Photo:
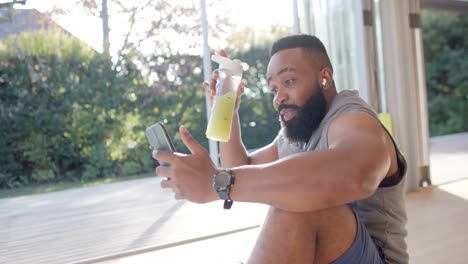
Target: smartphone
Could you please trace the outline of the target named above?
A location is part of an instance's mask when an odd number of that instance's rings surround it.
[[[167,132],[167,130],[162,122],[159,122],[149,127],[147,127],[146,132],[146,136],[148,141],[150,145],[153,150],[159,150],[170,151],[175,152],[175,148],[173,143]],[[165,166],[165,163],[161,163],[160,161],[157,162]]]

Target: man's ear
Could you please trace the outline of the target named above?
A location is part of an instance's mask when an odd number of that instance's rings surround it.
[[[324,67],[320,72],[319,78],[322,89],[327,89],[331,87],[333,82],[333,78],[331,69],[327,67]]]

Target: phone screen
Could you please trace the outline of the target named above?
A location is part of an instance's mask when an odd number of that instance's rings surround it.
[[[153,150],[159,150],[170,151],[175,152],[175,148],[170,137],[169,136],[165,127],[163,123],[159,122],[151,126],[146,129],[146,136],[148,141],[150,145]],[[169,165],[167,163],[157,160],[157,166],[161,165],[165,166]]]
[[[162,150],[175,152],[175,148],[172,142],[163,123],[159,122],[151,126],[146,129],[146,136],[150,145],[153,150]]]

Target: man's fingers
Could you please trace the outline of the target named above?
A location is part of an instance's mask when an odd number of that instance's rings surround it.
[[[203,84],[205,91],[206,92],[209,97],[210,95],[210,100],[214,97],[215,93],[215,88],[212,88],[212,85],[207,81],[206,80]]]
[[[210,82],[210,87],[212,95],[216,90],[216,84],[219,76],[219,72],[218,69],[212,72],[212,78]]]
[[[203,86],[206,92],[209,93],[210,91],[210,83],[208,81],[204,81],[203,84]]]
[[[167,177],[169,179],[173,176],[171,167],[167,167],[160,166],[156,167],[155,172],[156,175],[162,177]]]
[[[219,55],[223,56],[224,57],[228,57],[228,55],[226,51],[222,49],[219,51]]]
[[[245,85],[244,81],[241,81],[238,87],[237,94],[238,99],[242,94],[243,94]]]
[[[152,154],[153,158],[157,160],[161,163],[161,161],[168,163],[172,163],[175,157],[174,153],[169,151],[157,150],[153,150]]]
[[[205,150],[204,149],[195,139],[184,126],[181,126],[180,128],[180,132],[181,138],[184,144],[185,144],[192,154],[196,154],[201,153]]]
[[[160,182],[162,183],[160,184],[162,188],[173,188],[171,189],[175,188],[174,183],[174,181],[168,180],[164,180]]]

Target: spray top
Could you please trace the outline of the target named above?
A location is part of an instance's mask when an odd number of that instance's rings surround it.
[[[243,69],[240,61],[236,59],[237,60],[232,60],[228,58],[224,57],[220,55],[215,54],[211,56],[211,60],[216,62],[219,63],[219,69],[226,69],[231,71],[233,75],[240,76],[242,75]]]

